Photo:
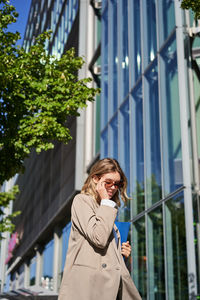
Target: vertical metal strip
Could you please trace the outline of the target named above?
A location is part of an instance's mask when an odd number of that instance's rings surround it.
[[[185,187],[184,194],[184,203],[185,215],[186,235],[187,256],[188,276],[188,280],[189,298],[190,298],[197,294],[197,282],[196,267],[195,250],[194,239],[193,216],[192,196],[191,185],[190,158],[189,143],[188,125],[187,108],[187,94],[188,96],[187,86],[186,69],[184,57],[184,37],[182,19],[182,11],[180,7],[180,1],[174,0],[175,8],[176,30],[177,52],[178,78],[179,89],[180,109],[181,138],[182,144],[182,156],[183,178],[184,183]]]
[[[140,0],[140,11],[141,31],[141,47],[142,67],[142,93],[143,113],[143,133],[144,161],[144,193],[145,209],[147,209],[147,205],[146,184],[146,158],[145,151],[146,147],[145,136],[146,135],[145,128],[146,127],[144,115],[145,115],[144,94],[144,69],[146,64],[147,66],[146,59],[147,61],[147,56],[145,52],[145,46],[146,48],[145,42],[147,45],[147,35],[146,30],[147,26],[146,22],[146,12],[147,10],[146,5],[147,5],[146,1],[144,1]],[[149,270],[148,263],[149,259],[148,252],[148,239],[149,241],[148,232],[148,216],[149,215],[145,214],[145,227],[146,235],[145,233],[146,239],[146,255],[147,259],[146,262],[147,278],[149,277]],[[149,300],[150,296],[150,289],[149,280],[147,279],[147,300]]]

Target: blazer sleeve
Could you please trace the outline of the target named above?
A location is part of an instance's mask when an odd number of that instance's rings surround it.
[[[104,248],[107,246],[108,240],[113,229],[114,224],[117,213],[117,209],[115,208],[103,205],[98,207],[96,210],[93,208],[92,201],[93,201],[91,197],[83,194],[78,194],[80,195],[75,196],[74,201],[73,199],[71,214],[72,212],[72,221],[79,230],[84,236],[88,240],[94,245],[99,248]]]

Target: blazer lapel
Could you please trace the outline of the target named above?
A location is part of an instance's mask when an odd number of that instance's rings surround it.
[[[114,233],[113,234],[115,235],[114,238],[115,247],[114,248],[119,261],[120,262],[121,260],[120,255],[121,255],[120,251],[121,253],[120,237],[120,234],[118,229],[116,225],[114,223],[113,231],[114,229]],[[116,240],[115,238],[116,235]]]

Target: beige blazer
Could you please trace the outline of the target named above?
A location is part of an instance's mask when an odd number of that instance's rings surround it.
[[[117,215],[117,209],[104,205],[100,206],[92,197],[84,194],[78,194],[73,200],[71,213],[72,215],[72,226],[69,240],[69,244],[64,271],[63,277],[59,294],[58,300],[116,300],[121,280],[122,296],[122,300],[139,300],[141,298],[135,286],[125,265],[124,260],[121,254],[120,235],[118,230],[114,223]],[[117,244],[113,232],[113,227],[117,235]]]

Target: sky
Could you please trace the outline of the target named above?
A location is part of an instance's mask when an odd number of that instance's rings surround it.
[[[14,7],[15,5],[16,10],[19,14],[17,21],[17,22],[9,26],[9,31],[14,31],[12,32],[18,31],[21,35],[21,40],[16,44],[21,45],[22,45],[23,41],[23,39],[26,27],[27,20],[28,18],[31,1],[32,0],[10,0],[10,5],[11,3]]]

